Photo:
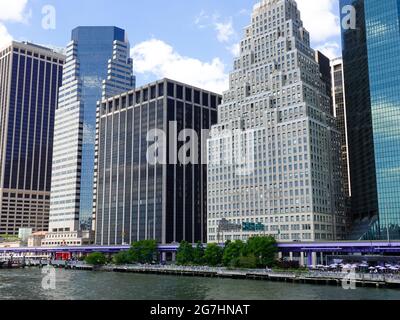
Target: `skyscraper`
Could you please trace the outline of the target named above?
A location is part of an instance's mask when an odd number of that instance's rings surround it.
[[[343,62],[341,58],[337,58],[332,60],[330,64],[331,68],[333,105],[333,112],[335,119],[336,117],[337,126],[341,134],[341,154],[342,176],[344,194],[347,200],[347,208],[349,204],[348,202],[351,195],[350,178],[349,167],[348,148],[348,133],[346,108],[345,91],[344,83]]]
[[[332,115],[334,113],[333,108],[332,85],[331,63],[330,59],[321,52],[316,50],[315,54],[315,58],[317,62],[319,65],[319,71],[320,71],[323,82],[325,83],[326,93],[330,98],[331,107],[331,111]]]
[[[28,43],[13,42],[8,46],[0,51],[0,217],[0,234],[17,235],[20,228],[31,228],[35,231],[47,231],[49,222],[51,169],[53,148],[54,118],[58,96],[58,90],[61,85],[63,67],[66,57],[47,48]]]
[[[400,85],[398,79],[400,64],[400,35],[399,31],[400,15],[400,0],[389,0],[384,3],[374,0],[341,0],[341,7],[351,6],[356,14],[356,28],[350,28],[342,29],[343,51],[349,135],[349,152],[351,177],[352,211],[356,219],[355,228],[361,232],[353,232],[351,236],[363,239],[400,239],[400,167],[400,137],[397,121],[400,117]],[[363,224],[365,228],[356,227]],[[343,18],[348,17],[343,13]]]
[[[65,234],[71,233],[68,238],[76,236],[78,231],[91,229],[91,220],[93,204],[93,186],[95,151],[96,113],[97,101],[102,99],[130,89],[135,86],[132,68],[132,61],[129,57],[130,46],[125,31],[115,27],[78,27],[72,31],[72,37],[67,49],[67,60],[63,76],[63,85],[60,89],[59,105],[56,114],[52,187],[50,214],[50,231],[59,235],[59,240],[46,242],[46,244],[54,244],[58,241],[62,242]]]
[[[245,33],[240,45],[240,55],[234,62],[234,70],[230,76],[230,89],[224,93],[223,103],[218,110],[218,125],[213,127],[208,144],[208,241],[215,242],[240,239],[245,240],[254,235],[270,234],[280,241],[307,241],[340,239],[343,235],[344,215],[339,152],[340,140],[330,108],[330,100],[310,43],[309,33],[304,29],[296,2],[292,0],[262,0],[254,9],[250,26],[245,29]]]
[[[221,101],[220,95],[168,79],[163,79],[103,101],[98,108],[98,118],[96,148],[95,201],[96,244],[103,245],[123,244],[146,239],[154,239],[161,243],[171,243],[185,240],[191,242],[206,241],[207,188],[206,165],[201,162],[206,137],[202,135],[202,130],[210,129],[217,120],[217,106]],[[165,150],[166,161],[154,163],[148,157],[156,140],[148,136],[154,128],[165,134],[165,140],[158,136],[158,143],[165,141],[166,146],[159,145],[156,150],[159,155]],[[189,129],[198,139],[192,136],[190,156],[193,156],[193,162],[183,163],[180,157],[183,145],[188,143]]]

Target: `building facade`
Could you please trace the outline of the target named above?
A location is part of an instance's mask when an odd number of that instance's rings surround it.
[[[51,171],[53,148],[54,120],[58,97],[58,91],[62,81],[62,75],[65,56],[43,47],[28,43],[13,42],[8,46],[0,51],[0,217],[0,234],[18,235],[19,229],[30,228],[34,231],[48,231],[49,221],[51,177]]]
[[[337,126],[341,136],[341,155],[342,177],[344,195],[346,199],[346,209],[350,209],[351,186],[350,183],[350,167],[348,153],[348,139],[347,114],[345,94],[345,90],[343,66],[342,58],[337,58],[332,60],[330,64],[331,68],[332,86],[333,108],[333,114],[336,120]]]
[[[206,166],[201,160],[206,139],[202,134],[202,129],[209,129],[217,120],[217,106],[221,101],[220,95],[167,79],[164,79],[103,101],[98,108],[97,122],[95,192],[94,217],[96,228],[96,244],[101,245],[128,244],[141,240],[154,239],[163,244],[186,240],[190,242],[206,241],[207,187]],[[163,161],[150,161],[149,154],[157,154]],[[180,161],[188,155],[195,155],[192,161]],[[188,130],[192,130],[193,139],[188,140]],[[190,152],[184,148],[188,143],[191,147]],[[156,137],[152,135],[157,128]]]
[[[296,2],[292,0],[264,0],[254,7],[251,24],[245,30],[240,56],[234,61],[234,70],[230,75],[230,90],[224,93],[223,103],[218,110],[218,125],[213,127],[208,145],[208,242],[219,242],[239,239],[245,240],[254,235],[272,235],[279,241],[311,241],[341,239],[344,235],[344,202],[341,188],[340,139],[331,111],[330,96],[327,92],[314,52],[310,46],[309,33],[304,29]]]
[[[135,86],[132,68],[132,61],[129,57],[130,46],[124,30],[114,27],[78,27],[72,31],[71,41],[67,48],[67,60],[63,76],[63,85],[60,89],[59,105],[56,114],[52,187],[50,213],[50,229],[52,233],[58,232],[58,236],[52,235],[48,243],[54,244],[54,238],[62,242],[62,232],[68,239],[76,237],[78,230],[92,230],[91,220],[93,203],[93,185],[95,152],[96,114],[97,100],[131,89]]]
[[[331,114],[334,114],[333,102],[332,89],[333,84],[332,81],[331,64],[331,60],[321,52],[319,51],[315,51],[315,58],[317,62],[319,65],[319,71],[320,71],[323,82],[325,83],[326,93],[330,98],[331,108]]]
[[[398,196],[400,192],[400,173],[399,169],[400,157],[400,139],[397,120],[400,116],[400,85],[398,79],[399,70],[400,36],[398,31],[400,22],[400,2],[396,0],[389,0],[384,3],[374,0],[342,1],[340,6],[351,5],[356,13],[356,29],[342,29],[344,69],[345,73],[346,93],[349,134],[349,151],[351,178],[352,212],[357,219],[355,225],[364,223],[368,227],[356,236],[365,239],[400,239],[400,201]]]

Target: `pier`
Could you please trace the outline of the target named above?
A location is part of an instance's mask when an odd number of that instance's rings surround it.
[[[8,259],[6,260],[0,260],[0,269],[10,269],[19,268],[23,268],[25,267],[25,263],[24,259]]]

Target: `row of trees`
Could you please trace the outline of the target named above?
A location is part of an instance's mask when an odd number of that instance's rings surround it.
[[[133,243],[131,247],[128,251],[122,251],[117,254],[113,256],[113,262],[116,264],[120,264],[143,263],[141,264],[152,263],[157,261],[157,253],[158,245],[155,240],[146,240]]]
[[[112,262],[119,265],[123,264],[142,263],[152,263],[157,260],[157,248],[158,246],[156,240],[145,240],[143,241],[135,242],[128,251],[122,251],[116,254],[112,257],[112,261],[107,261],[107,258],[104,254],[97,252],[90,254],[84,260],[89,264],[97,266],[106,264],[108,262]]]
[[[189,242],[181,241],[176,257],[176,261],[178,265],[216,266],[222,266],[234,268],[262,268],[276,266],[276,255],[277,251],[276,240],[272,237],[254,237],[245,242],[239,240],[232,242],[230,241],[226,242],[224,247],[214,244],[210,244],[205,247],[199,242],[194,248]],[[112,262],[116,264],[149,263],[157,262],[157,242],[153,240],[146,240],[133,243],[129,251],[122,251],[112,257]],[[103,265],[109,262],[104,254],[100,253],[92,253],[86,257],[85,261],[89,264],[94,265]]]
[[[220,264],[223,254],[223,248],[215,244],[209,244],[205,249],[201,243],[198,243],[195,248],[191,244],[186,241],[182,241],[176,255],[176,261],[178,265],[201,265],[216,266]]]
[[[254,237],[245,242],[238,240],[233,242],[228,241],[223,248],[215,244],[209,244],[205,249],[200,242],[194,249],[192,245],[185,241],[181,243],[177,253],[177,263],[180,265],[200,265],[215,266],[222,265],[226,267],[239,268],[259,268],[272,267],[276,261],[277,246],[276,240],[272,237]]]

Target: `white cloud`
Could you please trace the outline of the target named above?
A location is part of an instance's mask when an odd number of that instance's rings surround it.
[[[203,10],[201,10],[201,11],[197,17],[195,19],[195,24],[200,28],[204,28],[208,26],[204,24],[203,24],[205,19],[206,21],[209,18],[205,11]]]
[[[237,43],[235,44],[234,44],[228,47],[228,49],[234,57],[238,57],[240,54],[240,45],[241,44]]]
[[[235,29],[234,29],[232,17],[230,17],[223,21],[218,13],[214,13],[213,15],[209,15],[202,9],[198,16],[195,18],[194,22],[200,29],[209,28],[207,27],[213,28],[216,32],[217,40],[222,43],[229,43],[236,35]]]
[[[251,10],[250,12],[247,8],[244,8],[240,10],[237,15],[241,16],[242,15],[249,15],[251,14]]]
[[[134,72],[145,76],[150,74],[160,78],[166,77],[175,80],[183,82],[219,93],[228,89],[228,76],[225,72],[225,66],[219,58],[215,58],[209,62],[204,62],[197,59],[186,57],[175,51],[173,47],[162,41],[157,39],[152,39],[147,41],[140,43],[131,49],[131,54],[134,64]]]
[[[317,48],[315,49],[320,51],[329,58],[332,59],[340,57],[341,55],[342,54],[340,49],[341,49],[340,45],[336,42],[332,42],[334,41],[330,42],[327,42],[320,45],[316,47]]]
[[[235,35],[235,31],[233,27],[233,23],[231,18],[230,20],[224,23],[222,22],[215,22],[214,27],[215,25],[215,29],[217,32],[217,37],[218,41],[223,43],[225,42],[229,42],[231,38],[231,37]]]
[[[27,23],[31,13],[25,11],[29,0],[11,0],[13,1],[0,0],[0,48],[8,44],[13,38],[9,33],[4,23],[9,22]]]
[[[5,46],[11,41],[12,41],[12,37],[8,32],[7,28],[2,24],[0,22],[0,49],[1,49]]]
[[[330,38],[340,36],[340,20],[338,16],[337,17],[338,0],[320,0],[316,1],[308,0],[297,0],[298,7],[301,12],[302,19],[307,30],[310,32],[312,40],[318,43],[325,41]]]
[[[13,1],[5,0],[0,0],[0,21],[5,22],[7,21],[12,22],[26,22],[27,17],[27,13],[25,12],[28,1],[29,0],[11,0]]]

